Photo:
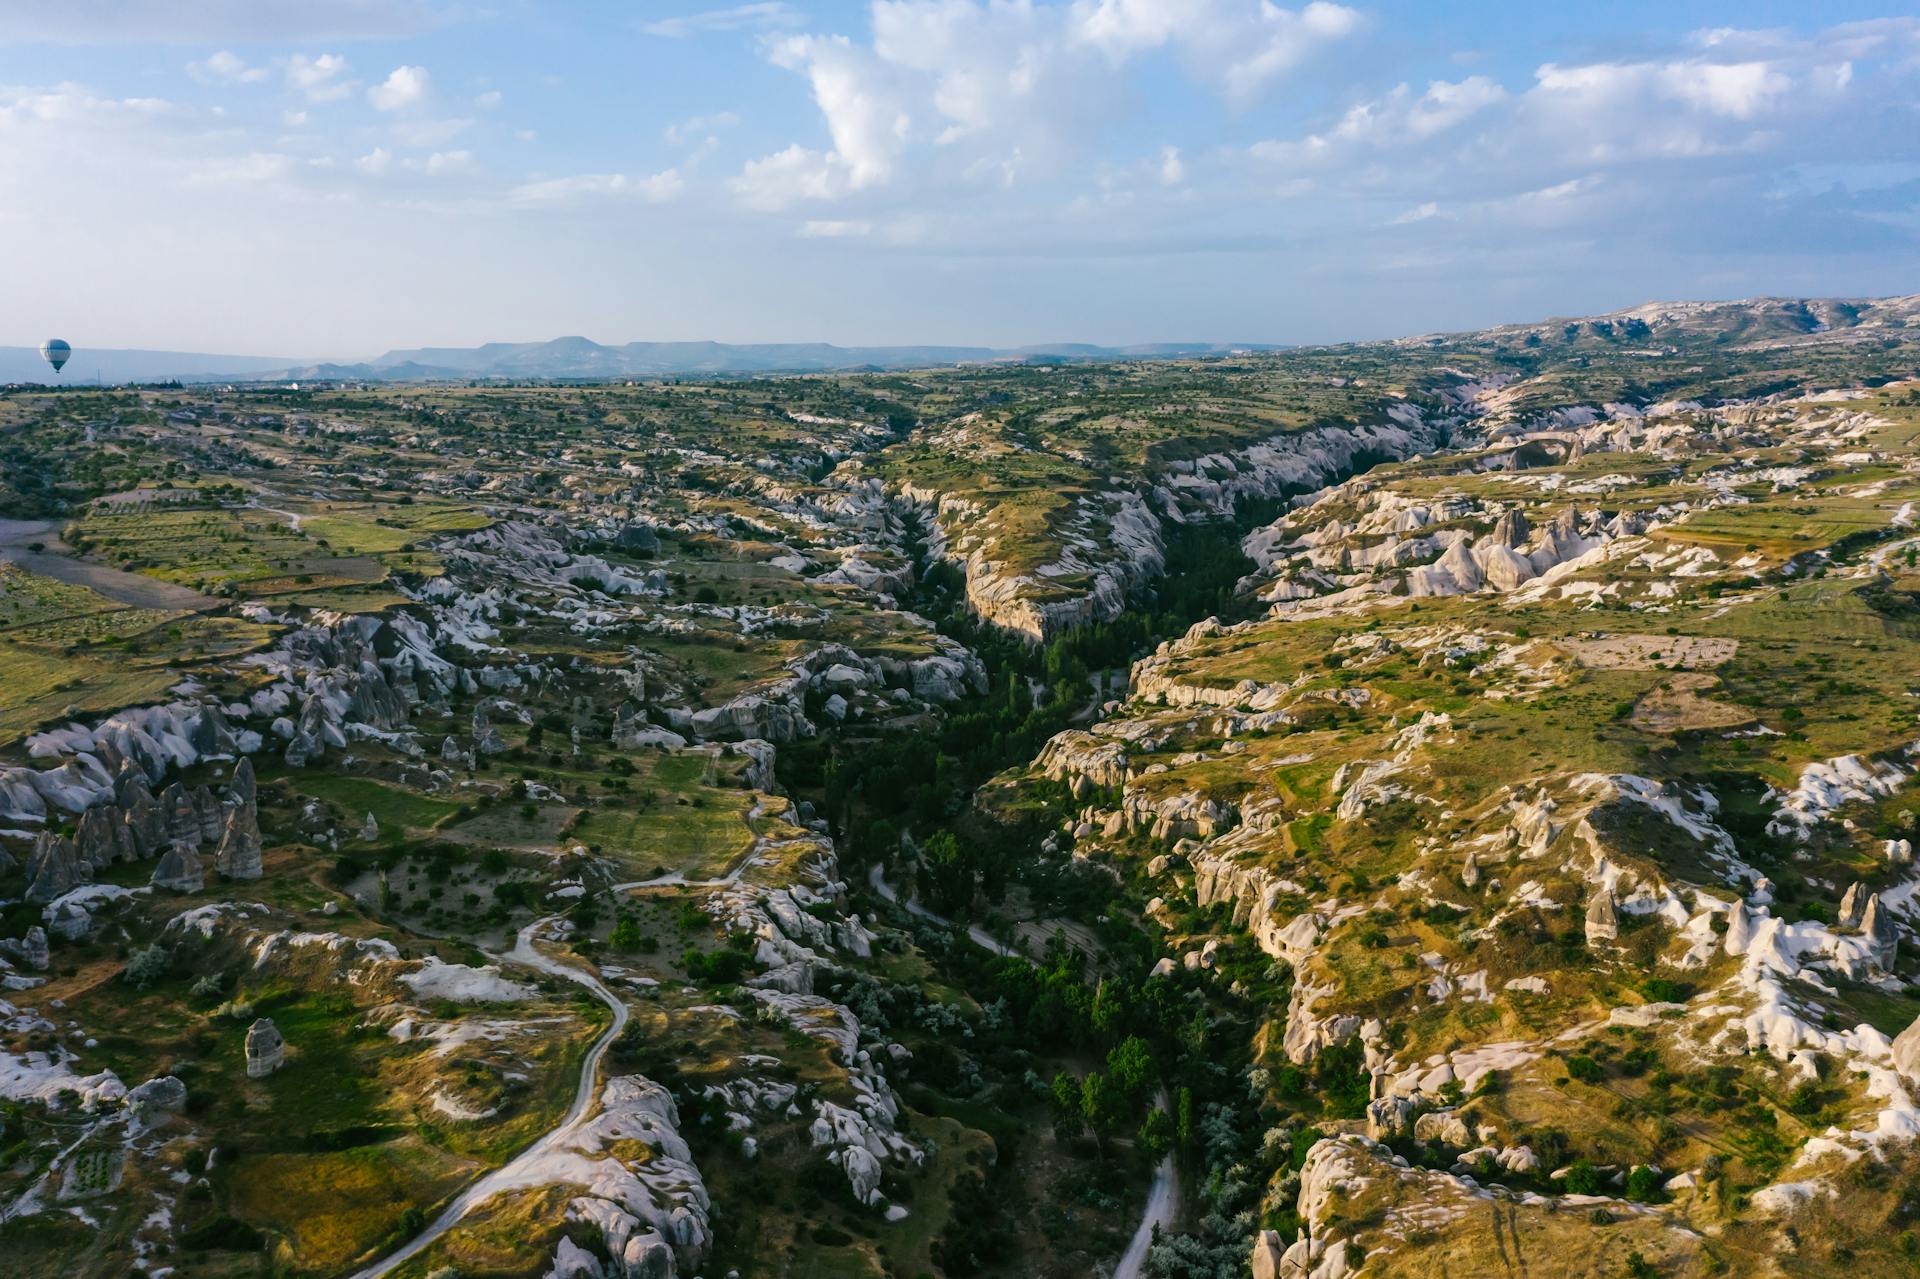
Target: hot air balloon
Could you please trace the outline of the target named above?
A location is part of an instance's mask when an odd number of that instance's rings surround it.
[[[57,375],[70,358],[73,350],[65,340],[54,338],[44,342],[40,349],[41,355],[52,367]]]

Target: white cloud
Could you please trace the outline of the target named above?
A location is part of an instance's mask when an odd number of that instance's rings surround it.
[[[1165,185],[1172,186],[1178,185],[1184,181],[1186,176],[1186,168],[1179,148],[1170,145],[1163,148],[1159,168],[1160,181]]]
[[[1608,63],[1569,67],[1548,63],[1536,72],[1537,93],[1562,98],[1570,111],[1606,108],[1628,100],[1650,98],[1698,109],[1715,116],[1749,121],[1793,88],[1790,76],[1768,62],[1717,63],[1695,59],[1685,62],[1620,64]]]
[[[889,186],[909,167],[933,183],[1010,185],[1030,175],[1058,173],[1110,124],[1119,107],[1120,85],[1097,51],[1068,39],[1066,8],[967,0],[881,0],[872,7],[872,42],[861,44],[842,36],[789,36],[766,45],[771,61],[806,76],[833,147],[824,153],[799,143],[747,164],[734,187],[751,207],[778,208],[798,199],[827,199]]]
[[[1440,212],[1437,202],[1427,201],[1391,219],[1390,225],[1401,226],[1410,225],[1437,217]]]
[[[740,121],[738,114],[730,110],[706,115],[696,116],[667,125],[662,132],[662,137],[669,145],[680,146],[712,134],[720,130],[736,126]]]
[[[910,175],[919,188],[989,185],[1001,188],[1056,180],[1079,158],[1095,149],[1127,106],[1129,62],[1157,50],[1171,50],[1194,77],[1235,102],[1248,102],[1304,59],[1352,36],[1363,25],[1357,11],[1321,0],[1288,10],[1264,0],[1076,0],[1072,4],[1041,5],[1019,0],[874,0],[867,43],[839,35],[796,35],[771,39],[764,46],[771,61],[806,76],[832,146],[824,151],[800,142],[747,164],[734,188],[750,208],[777,209],[799,200],[835,199],[895,185]],[[1176,155],[1163,164],[1162,182],[1175,186],[1184,178],[1185,161]]]
[[[796,144],[778,153],[747,163],[742,173],[731,185],[743,204],[750,208],[763,211],[777,211],[801,200],[827,200],[846,194],[851,186],[845,162],[836,156],[805,148]]]
[[[441,147],[472,127],[474,121],[469,118],[450,118],[446,119],[418,119],[397,121],[392,127],[393,136],[401,145],[416,149]]]
[[[665,18],[643,24],[640,29],[647,34],[664,38],[682,39],[702,33],[797,27],[803,18],[792,5],[775,0],[769,2],[753,3]]]
[[[1250,149],[1257,158],[1291,167],[1331,164],[1350,158],[1356,150],[1385,148],[1421,143],[1452,129],[1507,98],[1505,90],[1486,77],[1476,76],[1458,82],[1434,81],[1417,98],[1407,84],[1401,84],[1383,98],[1360,103],[1349,109],[1331,129],[1295,140],[1258,142]]]
[[[474,105],[483,110],[490,110],[499,107],[505,99],[502,92],[498,90],[490,90],[478,94],[474,100]]]
[[[356,86],[345,78],[349,66],[341,55],[327,53],[312,57],[295,53],[285,63],[285,73],[289,86],[313,102],[337,101],[351,93]]]
[[[258,185],[284,181],[293,171],[292,157],[278,153],[257,152],[239,156],[210,160],[196,167],[188,176],[189,183],[220,185]]]
[[[419,105],[427,99],[430,88],[430,76],[425,68],[414,65],[403,65],[394,69],[384,82],[368,89],[368,101],[378,110],[385,112],[399,111]]]
[[[436,152],[424,157],[398,157],[383,147],[377,147],[353,162],[356,169],[370,177],[380,178],[398,174],[416,174],[431,177],[454,177],[478,175],[482,169],[470,151],[464,150]]]
[[[65,0],[56,8],[15,3],[0,6],[0,43],[49,43],[65,45],[263,43],[327,39],[396,38],[417,34],[443,21],[440,5],[422,0],[190,0]]]
[[[804,238],[827,239],[856,239],[870,236],[873,230],[873,223],[863,220],[808,220],[801,225],[800,234]]]
[[[266,69],[251,66],[230,51],[221,50],[200,61],[189,63],[187,67],[188,74],[199,83],[234,85],[260,83],[269,77]]]
[[[1175,48],[1193,73],[1233,99],[1244,103],[1260,95],[1275,78],[1303,62],[1306,58],[1356,34],[1365,25],[1358,10],[1319,0],[1293,11],[1264,0],[1077,0],[1073,7],[1074,38],[1097,47],[1117,62],[1148,50]]]
[[[659,204],[674,200],[683,190],[686,182],[677,170],[669,169],[652,175],[639,177],[622,174],[588,174],[530,182],[515,187],[507,194],[511,203],[531,207],[572,207],[598,201],[620,200]]]
[[[464,150],[453,150],[430,154],[423,163],[423,171],[431,176],[453,176],[474,174],[480,170],[470,151]]]

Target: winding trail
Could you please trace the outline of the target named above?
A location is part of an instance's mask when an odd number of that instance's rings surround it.
[[[495,958],[559,977],[587,988],[613,1012],[613,1022],[595,1041],[582,1061],[576,1098],[566,1115],[556,1126],[508,1162],[475,1181],[451,1201],[423,1232],[390,1254],[355,1273],[352,1279],[378,1279],[430,1246],[475,1208],[498,1192],[520,1186],[519,1173],[554,1149],[587,1115],[594,1101],[599,1067],[605,1053],[629,1022],[628,1006],[592,974],[539,952],[533,941],[538,932],[560,918],[556,915],[539,919],[520,930],[513,950]]]
[[[1140,1222],[1110,1279],[1140,1279],[1157,1229],[1163,1231],[1171,1228],[1180,1207],[1180,1193],[1177,1167],[1172,1153],[1167,1153],[1156,1168]],[[1162,1087],[1156,1091],[1155,1101],[1162,1110],[1170,1110],[1170,1101]]]
[[[902,907],[910,913],[934,923],[950,928],[957,927],[953,921],[922,906],[916,898],[903,901],[885,877],[884,869],[878,862],[870,868],[868,884],[888,902]],[[966,930],[968,937],[981,947],[999,956],[1023,959],[1033,963],[1030,957],[1003,944],[977,925],[969,925]]]
[[[596,1096],[599,1066],[611,1044],[627,1026],[630,1016],[627,1004],[590,973],[540,952],[533,941],[540,931],[560,918],[558,914],[540,918],[519,931],[512,951],[489,957],[563,978],[587,988],[613,1012],[613,1022],[596,1040],[583,1059],[575,1101],[560,1122],[511,1160],[478,1179],[453,1199],[423,1232],[398,1249],[355,1273],[352,1279],[378,1279],[430,1246],[480,1204],[503,1190],[521,1188],[521,1171],[543,1158],[586,1118]],[[647,887],[661,886],[717,888],[736,882],[759,850],[756,843],[722,878],[690,882],[679,873],[609,886],[616,893]]]
[[[1164,1230],[1171,1227],[1179,1211],[1180,1195],[1178,1172],[1173,1155],[1169,1152],[1156,1167],[1140,1223],[1109,1279],[1140,1279],[1156,1229]],[[923,919],[949,927],[955,927],[952,921],[922,906],[914,899],[902,900],[885,876],[884,868],[876,862],[869,870],[869,885],[884,899]],[[977,926],[970,926],[966,933],[977,944],[995,954],[1032,961],[1029,956],[1005,946]],[[1156,1091],[1155,1100],[1160,1109],[1170,1110],[1170,1100],[1162,1087]]]

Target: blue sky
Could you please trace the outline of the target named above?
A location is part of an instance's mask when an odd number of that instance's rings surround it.
[[[0,342],[24,344],[56,331],[80,344],[353,358],[396,347],[552,337],[869,343],[1208,340],[1301,342],[1392,335],[1610,309],[1656,298],[1920,292],[1920,18],[1892,4],[1273,3],[1268,0],[761,0],[745,4],[402,0],[70,0],[62,6],[0,6]]]

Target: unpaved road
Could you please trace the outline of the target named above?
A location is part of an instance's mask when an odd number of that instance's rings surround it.
[[[474,1208],[502,1190],[520,1186],[519,1172],[541,1159],[587,1116],[597,1094],[598,1070],[605,1053],[630,1020],[627,1004],[590,973],[542,954],[534,944],[534,936],[559,918],[556,914],[536,921],[519,931],[514,950],[495,958],[572,981],[588,989],[612,1011],[613,1021],[589,1049],[582,1062],[576,1098],[566,1115],[557,1125],[513,1159],[479,1179],[456,1197],[421,1234],[389,1255],[357,1272],[353,1279],[377,1279],[430,1246]]]
[[[576,1098],[563,1120],[509,1162],[483,1176],[458,1195],[421,1234],[396,1251],[357,1272],[352,1279],[377,1279],[430,1246],[476,1207],[502,1190],[522,1187],[521,1171],[543,1158],[588,1116],[597,1093],[598,1070],[606,1052],[630,1020],[627,1004],[590,973],[541,953],[532,940],[559,915],[540,919],[520,930],[513,950],[493,958],[564,978],[585,987],[613,1011],[613,1022],[594,1042],[582,1062]],[[652,886],[719,887],[735,883],[757,850],[749,850],[723,878],[690,882],[678,873],[647,880],[613,885],[609,891],[616,893]]]
[[[111,600],[131,607],[171,611],[209,612],[224,607],[222,602],[177,584],[77,559],[58,538],[56,525],[49,521],[0,520],[0,558],[20,565],[23,569],[66,583],[86,587]],[[46,549],[38,551],[29,549],[39,543]]]

